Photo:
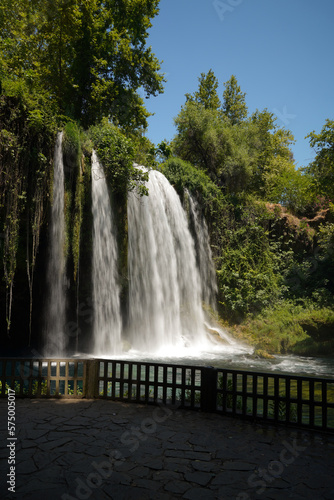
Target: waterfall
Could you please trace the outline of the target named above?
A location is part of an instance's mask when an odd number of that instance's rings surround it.
[[[93,226],[93,260],[92,273],[94,316],[93,329],[93,355],[111,355],[121,350],[121,326],[120,299],[118,279],[117,259],[118,255],[114,220],[109,197],[108,189],[103,169],[98,160],[94,151],[92,157],[92,204]]]
[[[177,193],[164,176],[159,171],[150,171],[147,186],[149,190],[149,196],[140,198],[136,193],[130,193],[128,201],[128,263],[129,285],[129,334],[131,345],[140,350],[155,352],[165,346],[181,347],[201,345],[206,339],[203,325],[204,318],[201,302],[202,292],[199,273],[197,268],[194,242],[189,230],[186,216]]]
[[[203,302],[208,305],[214,310],[216,310],[216,300],[218,291],[215,268],[213,262],[212,253],[209,240],[209,235],[206,222],[200,211],[197,201],[193,199],[188,190],[185,190],[186,198],[189,203],[189,212],[191,223],[193,227],[193,232],[195,240],[195,245],[197,258],[197,262],[200,274],[200,278]]]
[[[64,253],[65,235],[64,204],[64,170],[62,150],[62,143],[63,133],[59,132],[57,138],[54,156],[53,203],[52,201],[50,232],[50,246],[47,273],[48,287],[49,287],[46,312],[46,326],[44,352],[46,356],[63,356],[66,350],[65,321],[65,312],[66,302],[65,295],[66,291],[65,282],[65,257]]]

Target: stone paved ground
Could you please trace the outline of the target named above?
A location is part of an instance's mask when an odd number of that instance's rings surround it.
[[[2,498],[61,500],[85,499],[146,500],[150,499],[229,500],[306,500],[334,500],[334,436],[259,425],[215,415],[161,407],[132,405],[100,400],[20,400],[16,399],[16,493],[7,491],[8,458],[11,449],[7,447],[7,400],[0,401],[0,429],[2,438],[0,484]]]

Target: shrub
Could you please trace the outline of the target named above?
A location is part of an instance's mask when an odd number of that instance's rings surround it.
[[[143,183],[147,178],[147,174],[138,169],[133,166],[134,158],[134,149],[132,144],[117,127],[108,122],[108,120],[103,120],[101,124],[93,127],[88,131],[99,159],[103,165],[110,186],[113,191],[124,196],[127,192],[137,188],[140,195],[147,194],[147,189]]]

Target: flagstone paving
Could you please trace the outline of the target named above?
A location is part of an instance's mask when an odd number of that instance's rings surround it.
[[[0,451],[0,485],[2,498],[62,500],[84,499],[147,500],[183,499],[196,500],[287,500],[334,500],[334,436],[246,422],[216,415],[170,408],[139,405],[100,400],[16,400],[15,493],[8,492],[9,454],[7,424],[7,400],[0,400],[0,428],[3,446]]]

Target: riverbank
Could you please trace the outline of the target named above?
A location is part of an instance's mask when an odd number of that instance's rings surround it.
[[[254,355],[262,356],[280,354],[292,354],[304,356],[334,356],[334,311],[328,308],[314,309],[308,309],[303,306],[285,303],[273,309],[266,310],[261,314],[245,320],[239,324],[219,323],[222,327],[236,339],[254,347]]]

